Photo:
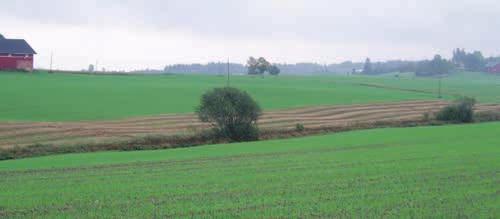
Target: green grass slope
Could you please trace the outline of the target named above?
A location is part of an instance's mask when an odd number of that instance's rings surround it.
[[[226,77],[192,75],[119,76],[52,74],[43,73],[39,74],[13,73],[0,72],[0,95],[2,99],[0,106],[0,121],[69,121],[115,119],[170,113],[188,113],[193,112],[203,92],[214,87],[226,86]],[[231,85],[248,91],[267,110],[306,106],[371,103],[378,102],[392,102],[410,100],[437,99],[437,80],[432,78],[416,78],[409,75],[403,75],[399,78],[389,75],[379,77],[367,76],[347,76],[294,77],[290,76],[268,77],[262,78],[258,77],[238,76],[232,77]],[[443,87],[444,97],[451,100],[456,95],[465,95],[475,97],[482,103],[500,103],[500,77],[481,73],[459,73],[443,79]],[[387,88],[366,86],[366,84],[386,86]]]
[[[445,95],[444,96],[448,98],[456,95],[473,97],[479,99],[477,100],[483,103],[500,103],[500,76],[487,73],[471,72],[458,72],[442,79],[442,91]],[[387,74],[379,77],[361,77],[357,80],[367,83],[370,83],[382,85],[393,88],[410,89],[438,93],[438,87],[439,83],[438,78],[418,77],[414,77],[413,74],[400,74],[401,78],[395,78],[393,74]]]
[[[500,161],[500,139],[498,135],[500,123],[487,123],[478,125],[371,130],[294,139],[210,146],[160,151],[114,152],[53,156],[0,162],[0,217],[87,218],[215,217],[220,218],[242,217],[247,218],[347,217],[392,218],[498,218],[500,202],[498,198]]]
[[[2,72],[0,76],[0,95],[2,99],[0,106],[0,121],[68,121],[113,119],[169,113],[192,113],[199,102],[200,96],[210,88],[225,86],[226,82],[226,77],[194,75],[128,76],[104,76],[88,75],[8,73]],[[305,106],[366,103],[424,99],[433,99],[434,95],[357,86],[351,83],[342,81],[343,77],[287,77],[283,76],[262,78],[258,77],[234,76],[231,85],[248,91],[261,105],[265,110]]]

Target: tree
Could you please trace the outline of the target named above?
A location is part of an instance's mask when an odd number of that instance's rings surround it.
[[[435,55],[433,59],[430,63],[430,71],[435,74],[440,75],[447,74],[449,73],[447,64],[445,60],[439,55]]]
[[[250,75],[254,75],[258,74],[257,65],[258,67],[258,61],[253,57],[249,57],[249,61],[248,59],[247,64],[248,74]]]
[[[367,58],[364,65],[363,72],[365,74],[372,74],[373,70],[370,58]]]
[[[460,67],[466,67],[462,65],[466,62],[465,61],[467,55],[464,49],[457,48],[457,49],[453,51],[453,55],[452,62],[456,65]]]
[[[248,61],[247,62],[248,74],[251,75],[261,75],[263,76],[267,71],[271,74],[275,75],[279,74],[281,70],[276,66],[267,61],[264,57],[261,57],[257,59],[250,57]],[[270,72],[273,71],[272,73]]]
[[[214,128],[215,133],[220,137],[230,139],[233,141],[246,141],[257,140],[259,135],[259,131],[257,127],[257,121],[261,114],[261,109],[257,102],[253,100],[251,96],[245,92],[232,87],[226,87],[224,88],[217,88],[207,92],[201,98],[201,103],[197,110],[198,117],[201,121],[211,123]]]
[[[468,71],[484,71],[485,69],[486,64],[486,60],[483,55],[480,51],[475,51],[472,53],[468,53],[463,49],[458,49],[454,50],[453,55],[452,62],[456,65]]]
[[[450,73],[453,69],[453,64],[448,61],[444,59],[439,55],[435,55],[433,59],[434,60],[428,61],[429,60],[423,61],[418,63],[415,68],[415,72],[417,76],[428,76],[445,75]]]
[[[467,55],[466,64],[466,69],[470,71],[484,71],[485,69],[486,64],[485,59],[481,52],[480,51],[476,51],[472,53]]]
[[[94,72],[95,68],[93,64],[90,64],[88,68],[88,72]]]
[[[265,72],[268,71],[268,70],[271,65],[265,58],[261,57],[256,61],[258,62],[257,66],[257,70],[258,74],[263,75],[264,75]]]
[[[270,75],[274,75],[276,76],[280,74],[281,70],[275,65],[271,65],[269,68],[269,70],[268,70]]]

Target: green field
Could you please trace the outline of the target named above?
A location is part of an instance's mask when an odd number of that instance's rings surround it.
[[[486,73],[458,72],[442,79],[442,92],[449,95],[444,96],[456,95],[467,96],[476,98],[483,103],[500,103],[500,80],[500,76]],[[373,83],[380,84],[391,87],[422,90],[428,91],[437,92],[438,88],[438,80],[435,78],[420,78],[409,75],[404,75],[399,79],[395,78],[391,75],[385,75],[381,77],[364,77],[365,83]]]
[[[225,86],[227,78],[215,76],[188,75],[124,76],[112,76],[53,74],[42,73],[32,74],[2,72],[0,76],[0,93],[2,100],[0,107],[0,121],[68,121],[114,119],[170,113],[184,113],[193,112],[202,93],[211,88]],[[340,76],[303,77],[297,76],[261,77],[233,76],[231,85],[245,90],[255,97],[265,110],[307,106],[369,103],[424,99],[436,99],[437,83],[436,79],[407,77],[396,78],[391,76],[376,77],[364,76],[356,76],[352,77]],[[477,98],[482,102],[500,102],[500,77],[476,73],[461,73],[443,80],[443,91],[446,99],[453,99],[456,94],[472,96]],[[389,88],[380,88],[365,86],[359,84],[373,84],[386,86]],[[403,89],[419,90],[432,93],[422,93]]]
[[[278,218],[316,217],[393,218],[498,218],[500,214],[500,176],[500,139],[498,135],[500,123],[486,123],[477,125],[370,130],[295,139],[209,146],[159,151],[119,152],[62,155],[0,162],[0,217],[85,218],[118,218],[213,217],[222,218],[239,217]]]
[[[193,112],[199,101],[200,96],[209,89],[215,87],[225,86],[226,81],[225,77],[194,75],[131,76],[106,76],[51,74],[0,74],[0,92],[2,96],[2,103],[0,107],[0,120],[33,121],[59,121],[115,119],[137,116],[154,115],[169,113],[184,113]],[[241,77],[233,77],[232,85],[250,92],[265,109],[273,109],[332,104],[345,104],[424,99],[432,98],[432,95],[361,87],[346,83],[337,83],[337,77],[268,77],[263,79],[259,77]]]

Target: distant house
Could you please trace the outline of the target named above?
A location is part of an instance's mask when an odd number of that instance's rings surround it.
[[[21,39],[7,39],[0,34],[0,70],[20,70],[33,71],[34,57],[36,53],[33,49],[25,40]]]
[[[487,65],[487,71],[490,73],[496,74],[500,74],[500,63],[490,63],[488,64]]]

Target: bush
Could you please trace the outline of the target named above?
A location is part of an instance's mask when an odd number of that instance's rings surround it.
[[[427,112],[426,111],[423,115],[423,120],[426,121],[430,121],[431,119],[431,113]]]
[[[464,97],[456,101],[452,104],[442,109],[436,116],[437,120],[444,121],[448,121],[466,123],[470,123],[474,121],[474,105],[476,104],[476,100],[473,98]]]
[[[500,112],[490,111],[486,112],[482,112],[475,114],[475,121],[480,122],[487,122],[496,121],[500,121]]]
[[[297,123],[296,126],[296,131],[301,132],[303,132],[305,129],[304,125],[300,123]]]
[[[235,141],[247,141],[258,140],[259,132],[257,125],[257,121],[261,113],[261,109],[257,102],[253,100],[251,96],[246,93],[235,88],[225,87],[227,88],[217,88],[206,93],[202,96],[200,105],[197,109],[197,113],[201,121],[210,123],[214,126],[214,130],[219,138],[226,138]]]

